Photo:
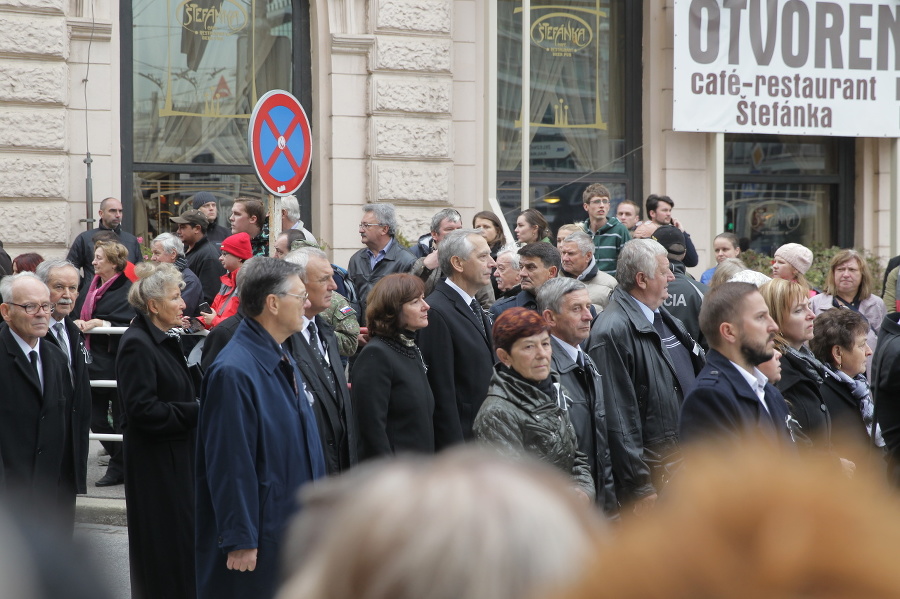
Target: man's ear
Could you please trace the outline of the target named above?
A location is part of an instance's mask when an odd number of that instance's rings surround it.
[[[452,267],[455,272],[463,272],[463,261],[462,257],[458,256],[451,256],[450,262]],[[438,257],[440,257],[440,248],[438,248]]]
[[[273,314],[277,314],[278,310],[278,297],[274,294],[269,294],[266,298],[265,302],[266,308],[272,312]]]
[[[559,272],[559,267],[558,269],[555,265],[553,266],[552,266],[548,269],[554,279],[557,276]]]
[[[722,322],[719,327],[719,332],[722,339],[730,343],[735,343],[737,339],[738,331],[737,327],[731,323],[727,322]]]
[[[542,314],[545,321],[550,326],[555,328],[556,322],[556,315],[549,309],[545,309]]]
[[[3,320],[8,320],[9,310],[10,309],[8,304],[7,303],[4,303],[0,304],[0,316],[2,316]]]

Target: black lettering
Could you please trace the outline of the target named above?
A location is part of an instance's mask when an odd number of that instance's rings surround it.
[[[689,49],[692,59],[696,62],[702,64],[709,64],[714,62],[718,56],[719,48],[720,9],[716,0],[692,0],[690,8],[689,23]],[[702,35],[701,28],[703,11],[706,11],[707,19],[707,28],[705,33],[706,49],[702,49]]]
[[[790,76],[784,76],[781,80],[781,85],[784,91],[782,93],[783,97],[789,98],[793,96],[796,92],[796,86],[792,86],[792,80]],[[795,78],[799,79],[799,76],[795,74]]]
[[[828,45],[828,53],[830,57],[830,67],[839,69],[844,67],[841,46],[841,36],[844,26],[843,12],[840,5],[829,2],[817,2],[816,7],[816,30],[815,53],[815,68],[827,68],[826,57],[826,41]],[[828,22],[830,16],[830,25]]]
[[[868,81],[865,79],[859,79],[856,83],[856,99],[865,100],[869,100],[868,85]]]
[[[852,79],[845,79],[843,85],[843,99],[850,100],[854,99],[854,83]]]
[[[740,78],[735,74],[733,73],[728,76],[728,93],[731,95],[740,95]]]
[[[822,128],[832,128],[832,109],[826,106],[822,108]]]
[[[708,95],[716,95],[717,86],[717,82],[716,75],[712,73],[707,75],[706,82],[706,86],[705,90]]]
[[[793,107],[793,126],[800,127],[806,127],[806,112],[804,111],[802,106],[798,105]],[[788,118],[788,122],[791,122],[790,116]],[[788,111],[788,116],[790,114]]]
[[[702,86],[702,74],[696,72],[691,75],[691,92],[696,95],[700,95],[703,91]]]
[[[876,79],[873,75],[871,78],[870,76],[870,84],[871,100],[875,101],[876,99],[875,89],[876,87]]]
[[[757,75],[755,78],[755,95],[758,96],[760,95],[760,86],[765,87],[766,83],[766,77],[762,75]]]
[[[896,11],[896,7],[892,7],[887,5],[879,5],[878,16],[877,57],[877,64],[876,68],[879,70],[888,70],[889,64],[888,41],[892,42],[894,50],[893,66],[896,70],[900,64],[900,29],[900,20]]]
[[[730,10],[729,41],[729,64],[740,64],[739,49],[740,43],[741,21],[741,11],[746,8],[746,0],[724,0],[724,8]]]
[[[767,126],[771,124],[769,117],[770,117],[770,107],[764,103],[759,106],[759,123],[763,126]]]
[[[813,82],[811,78],[805,77],[802,90],[802,94],[797,95],[808,99],[813,97]]]
[[[762,41],[762,31],[761,4],[764,0],[751,0],[750,9],[750,37],[751,45],[757,64],[764,66],[769,65],[774,52],[777,30],[777,9],[778,0],[766,0],[766,41]]]
[[[837,78],[830,78],[830,88],[828,98],[830,99],[834,99],[836,95],[836,92],[840,90],[842,83],[841,79]]]
[[[819,126],[818,117],[818,107],[807,103],[807,107],[809,122],[809,127],[813,128],[817,128]]]
[[[819,99],[823,99],[827,97],[828,85],[827,79],[823,78],[815,78],[815,97]]]
[[[778,97],[779,93],[779,87],[778,89],[779,79],[777,76],[769,76],[767,84],[768,92],[771,97]]]
[[[870,27],[863,27],[861,23],[862,16],[871,17],[872,13],[872,8],[871,4],[851,4],[849,8],[850,17],[849,32],[849,50],[848,65],[850,69],[866,70],[871,69],[871,58],[860,56],[860,46],[862,40],[872,40],[872,31]]]
[[[745,111],[747,104],[746,100],[742,100],[737,103],[738,115],[736,119],[737,124],[742,125],[746,125],[748,121],[746,111]]]
[[[781,43],[782,57],[786,66],[797,68],[803,67],[808,60],[809,48],[809,34],[810,22],[809,11],[805,3],[795,0],[789,0],[785,4],[782,11],[782,38]],[[796,53],[794,53],[794,36],[795,19],[797,30]]]

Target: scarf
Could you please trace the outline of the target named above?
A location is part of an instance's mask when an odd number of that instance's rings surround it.
[[[183,255],[178,255],[175,260],[174,265],[178,270],[179,272],[183,272],[188,265],[186,259]]]
[[[111,286],[123,273],[118,273],[101,285],[99,275],[95,275],[89,287],[84,304],[83,304],[80,315],[81,320],[87,321],[92,319],[95,308],[97,303]],[[90,351],[90,346],[91,334],[85,334],[85,348]]]
[[[842,371],[837,369],[829,363],[824,364],[828,374],[848,388],[853,398],[858,404],[866,429],[867,434],[872,437],[872,426],[874,419],[874,403],[872,400],[868,381],[864,374],[860,374],[852,378]],[[885,443],[881,431],[880,426],[876,424],[875,436],[872,440],[875,445],[880,448],[885,448]]]

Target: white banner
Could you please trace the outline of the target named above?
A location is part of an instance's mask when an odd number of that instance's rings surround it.
[[[801,0],[674,0],[674,47],[673,128],[678,131],[820,135],[855,137],[900,137],[900,7],[897,0],[825,1]]]

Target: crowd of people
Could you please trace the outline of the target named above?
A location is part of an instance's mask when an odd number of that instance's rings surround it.
[[[542,213],[532,208],[517,215],[511,241],[498,214],[479,211],[468,228],[454,208],[439,211],[411,249],[400,244],[396,209],[386,203],[364,205],[358,229],[362,246],[344,268],[331,262],[302,223],[296,198],[283,198],[280,233],[268,239],[273,217],[258,198],[235,198],[226,233],[218,223],[219,198],[201,191],[172,223],[177,230],[153,238],[147,263],[135,238],[121,229],[122,203],[111,197],[100,203],[99,226],[78,236],[65,261],[26,253],[11,261],[15,273],[0,280],[0,341],[9,355],[0,372],[18,399],[0,406],[0,453],[5,487],[48,506],[68,530],[74,523],[75,495],[86,491],[87,433],[122,433],[122,443],[103,439],[108,467],[96,486],[125,485],[133,597],[521,597],[480,570],[467,582],[441,555],[464,561],[473,551],[499,572],[551,586],[569,582],[612,527],[657,517],[700,455],[691,449],[711,442],[825,465],[845,479],[900,481],[900,408],[890,404],[900,385],[900,329],[895,301],[878,297],[866,259],[850,248],[834,254],[823,289],[812,289],[805,276],[817,258],[807,247],[790,242],[777,249],[770,273],[749,270],[741,261],[741,240],[727,231],[712,239],[716,263],[697,282],[686,269],[698,265],[697,253],[668,196],[650,195],[642,223],[641,206],[626,200],[613,209],[607,187],[591,183],[582,194],[586,220],[551,229]],[[478,516],[442,519],[449,494],[459,498],[459,510],[486,510]],[[409,587],[411,563],[444,570]],[[435,535],[431,544],[416,545],[398,527]],[[561,512],[534,511],[540,496]],[[361,591],[377,569],[381,587]],[[540,538],[543,546],[524,551],[529,538]],[[371,561],[348,556],[363,546]],[[394,551],[404,565],[388,565]]]

